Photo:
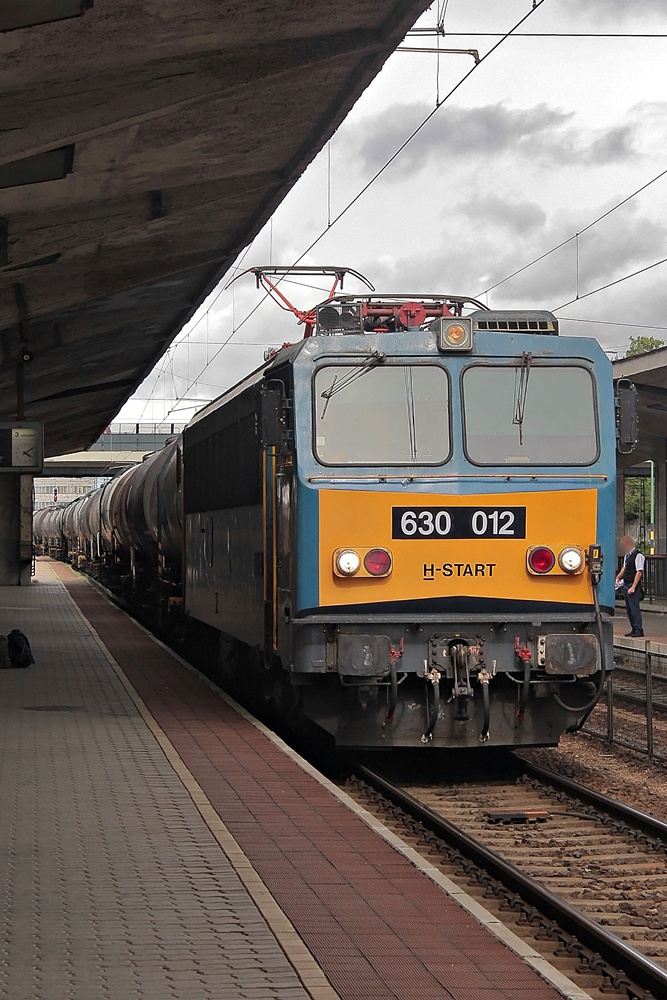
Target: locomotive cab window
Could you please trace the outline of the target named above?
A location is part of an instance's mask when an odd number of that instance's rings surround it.
[[[480,465],[590,465],[597,459],[599,452],[594,383],[590,371],[579,365],[546,366],[527,362],[518,365],[470,366],[463,374],[462,380],[466,454],[471,462]]]
[[[323,366],[314,375],[314,395],[315,455],[321,463],[327,465],[440,465],[447,461],[450,451],[449,412],[449,380],[445,369],[434,365],[395,365],[385,362],[372,366],[367,363]]]

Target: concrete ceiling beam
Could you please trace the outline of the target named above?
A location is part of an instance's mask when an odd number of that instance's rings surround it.
[[[0,164],[9,159],[33,156],[48,151],[65,136],[70,144],[93,139],[108,132],[127,128],[165,117],[183,113],[199,104],[209,105],[212,101],[250,87],[255,90],[259,84],[307,70],[313,66],[346,57],[373,54],[382,44],[374,32],[340,32],[325,37],[293,39],[283,43],[255,47],[245,51],[193,57],[174,63],[146,65],[119,79],[117,73],[86,80],[67,81],[49,89],[42,97],[10,91],[0,102],[0,117],[4,123],[0,141]],[[39,144],[34,143],[35,126],[39,126]],[[100,109],[100,98],[106,103]]]

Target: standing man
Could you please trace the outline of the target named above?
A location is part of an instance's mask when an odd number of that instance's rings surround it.
[[[640,603],[644,596],[642,581],[645,565],[645,557],[637,548],[633,539],[625,534],[620,540],[620,547],[624,557],[622,566],[616,578],[617,588],[622,590],[625,600],[627,613],[631,630],[625,637],[643,637],[644,633]]]

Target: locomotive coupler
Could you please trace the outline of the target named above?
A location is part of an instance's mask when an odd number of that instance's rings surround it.
[[[473,698],[474,694],[470,677],[470,670],[469,647],[463,643],[457,643],[450,648],[450,653],[454,669],[454,683],[451,700],[455,702],[454,713],[454,719],[458,721],[465,721],[469,718],[467,704],[468,700]]]
[[[421,742],[425,745],[433,740],[433,733],[438,720],[440,701],[440,672],[434,667],[429,669],[427,660],[424,660],[424,675],[426,682],[426,698],[427,720],[427,727],[424,733],[421,737]],[[431,705],[430,690],[432,689],[433,695],[433,705]]]

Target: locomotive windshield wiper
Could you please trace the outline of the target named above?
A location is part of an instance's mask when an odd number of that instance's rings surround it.
[[[532,362],[532,354],[525,351],[522,355],[521,367],[517,378],[515,375],[515,401],[514,414],[512,423],[519,426],[519,443],[523,446],[523,426],[528,385]]]
[[[332,396],[346,388],[369,371],[386,360],[386,353],[379,351],[374,351],[355,369],[348,374],[339,379],[338,375],[335,376],[330,386],[321,393],[321,397],[326,401],[322,411],[321,420],[325,416],[329,402]]]

